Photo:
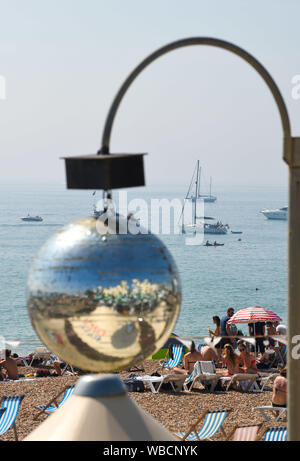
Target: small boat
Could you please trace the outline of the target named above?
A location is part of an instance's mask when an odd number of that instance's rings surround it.
[[[185,231],[190,233],[197,232],[207,234],[211,234],[226,235],[228,231],[228,226],[224,225],[220,222],[212,224],[204,223],[200,223],[188,224],[184,226]]]
[[[30,216],[29,213],[26,217],[22,217],[21,220],[25,222],[39,222],[43,221],[43,218],[39,216]]]
[[[215,242],[213,243],[209,243],[208,241],[203,245],[206,246],[215,246],[213,247],[220,246],[224,246],[224,242],[223,244]]]
[[[211,224],[205,223],[204,226],[204,234],[223,234],[221,235],[227,234],[228,229],[228,225],[224,225],[221,221],[216,222],[218,223]]]
[[[244,232],[240,231],[232,231],[231,229],[231,233],[234,234],[241,234]]]

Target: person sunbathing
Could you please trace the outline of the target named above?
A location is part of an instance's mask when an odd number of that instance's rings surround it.
[[[237,346],[238,344],[238,347],[240,364],[242,367],[243,372],[249,374],[257,374],[257,368],[255,359],[252,357],[246,347],[245,343],[242,341],[238,341]]]
[[[232,376],[235,374],[239,373],[243,373],[243,371],[240,366],[240,361],[239,357],[234,351],[231,345],[227,344],[225,344],[224,349],[224,353],[222,357],[223,361],[227,368],[227,370],[225,370],[223,374],[226,376]]]
[[[0,369],[4,368],[6,370],[6,374],[4,375],[3,370],[2,372],[6,379],[17,380],[19,379],[18,372],[18,370],[16,362],[12,357],[11,359],[11,351],[7,349],[5,351],[5,360],[1,361],[0,364]]]
[[[273,385],[272,406],[275,407],[286,407],[287,403],[287,372],[286,368],[284,368],[280,370],[280,375],[275,378]]]
[[[219,358],[218,357],[218,356],[214,350],[214,349],[210,347],[207,345],[203,346],[202,346],[200,350],[198,348],[198,351],[201,355],[202,358],[198,360],[207,361],[213,361],[217,362]]]
[[[183,364],[183,368],[177,367],[173,369],[174,372],[188,375],[189,374],[193,371],[194,366],[197,361],[201,361],[202,359],[202,355],[196,349],[195,343],[192,341],[191,347],[189,352],[184,355]]]
[[[66,363],[62,361],[61,360],[58,356],[54,355],[53,356],[53,365],[58,376],[62,376],[62,370],[66,367]]]

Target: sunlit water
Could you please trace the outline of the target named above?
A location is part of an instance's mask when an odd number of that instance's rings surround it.
[[[185,336],[206,334],[208,327],[212,328],[212,315],[222,316],[226,311],[228,306],[233,306],[235,310],[256,305],[269,308],[277,313],[286,323],[287,285],[287,221],[268,221],[259,211],[264,208],[276,208],[287,205],[287,192],[284,188],[230,187],[226,186],[213,191],[218,197],[216,204],[205,204],[205,215],[212,216],[230,225],[230,229],[244,232],[240,235],[228,233],[227,235],[208,235],[205,239],[215,240],[226,245],[217,248],[201,246],[186,245],[186,235],[164,235],[160,236],[171,252],[176,262],[181,276],[183,297],[181,312],[174,331]],[[26,306],[26,280],[29,267],[39,248],[51,234],[64,225],[77,219],[91,214],[95,199],[90,191],[67,191],[64,185],[29,185],[1,184],[0,191],[0,334],[9,340],[21,341],[20,347],[13,349],[20,354],[30,353],[39,341],[29,321]],[[128,191],[128,198],[143,198],[149,203],[151,198],[184,199],[186,187],[163,186],[139,188]],[[35,215],[40,214],[45,220],[41,223],[24,223],[19,219],[28,213]],[[248,328],[242,325],[242,329],[246,334]],[[96,197],[101,198],[100,192]]]

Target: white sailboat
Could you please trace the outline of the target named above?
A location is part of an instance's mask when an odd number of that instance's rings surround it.
[[[196,171],[195,188],[193,195],[190,195],[190,193],[195,175],[195,171],[185,200],[191,200],[193,204],[193,219],[191,224],[184,224],[184,205],[182,211],[182,222],[181,224],[183,232],[202,232],[205,234],[227,234],[229,225],[224,225],[219,220],[217,223],[211,224],[205,222],[205,216],[201,218],[197,217],[197,203],[199,199],[205,202],[211,201],[215,201],[216,197],[209,195],[210,196],[200,194],[200,184],[201,170],[200,165],[198,159],[196,167]],[[197,221],[197,218],[201,220],[202,221]]]
[[[198,189],[195,195],[190,198],[194,201],[197,199],[195,198],[202,200],[206,203],[214,203],[217,199],[217,197],[211,194],[212,186],[212,177],[210,177],[210,187],[209,194],[201,194],[200,190],[201,184],[201,173],[202,169],[199,164],[199,159],[197,162],[197,179]]]

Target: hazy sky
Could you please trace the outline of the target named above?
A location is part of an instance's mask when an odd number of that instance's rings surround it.
[[[111,102],[117,90],[130,71],[145,57],[156,49],[172,41],[193,36],[210,36],[231,41],[253,54],[270,72],[280,89],[289,110],[293,135],[300,135],[300,101],[292,98],[292,77],[300,72],[300,0],[150,0],[50,0],[0,0],[0,75],[6,80],[6,100],[0,100],[0,147],[1,157],[0,180],[64,181],[64,165],[59,156],[95,153],[100,146],[103,125]],[[228,52],[210,47],[197,46],[174,51],[157,60],[140,75],[123,100],[113,128],[111,146],[112,152],[149,152],[146,162],[147,184],[164,183],[189,183],[196,159],[200,159],[206,178],[212,175],[215,184],[286,184],[287,168],[282,159],[282,134],[280,118],[271,93],[259,75],[245,62]]]

